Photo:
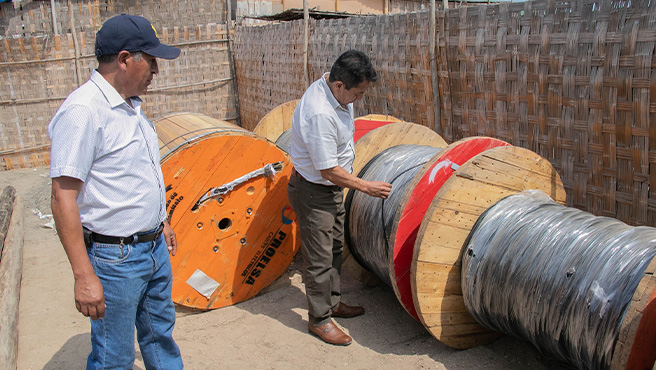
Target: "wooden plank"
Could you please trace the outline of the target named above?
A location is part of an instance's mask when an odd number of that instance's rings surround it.
[[[16,192],[15,188],[11,186],[6,186],[0,196],[0,261],[2,260],[2,256],[4,245],[4,243],[11,220]]]
[[[23,237],[24,229],[22,200],[17,196],[13,204],[13,211],[6,236],[3,234],[4,249],[0,265],[0,329],[0,362],[3,368],[12,369],[16,368],[18,345],[18,330],[20,287],[22,274],[23,254]]]

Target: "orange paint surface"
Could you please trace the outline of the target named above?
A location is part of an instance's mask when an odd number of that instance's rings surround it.
[[[282,275],[290,264],[300,245],[295,216],[288,203],[286,189],[292,167],[290,158],[272,143],[249,132],[223,131],[208,134],[188,141],[175,149],[162,159],[162,170],[167,188],[167,214],[178,239],[178,253],[171,258],[173,273],[172,297],[176,304],[201,309],[213,309],[231,305],[251,298]],[[195,210],[194,205],[209,189],[219,187],[274,162],[282,162],[283,168],[274,178],[260,176],[249,180],[220,196],[206,201]],[[203,276],[204,282],[219,285],[201,295],[198,280],[189,281],[192,275]]]

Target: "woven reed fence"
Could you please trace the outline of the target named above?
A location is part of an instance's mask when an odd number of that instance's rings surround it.
[[[314,81],[329,69],[336,57],[344,51],[353,48],[367,52],[374,62],[379,76],[379,81],[356,106],[356,114],[376,113],[396,115],[410,121],[430,126],[433,119],[431,80],[428,52],[428,17],[426,13],[407,13],[390,16],[375,16],[317,21],[310,19],[309,62],[308,66],[310,81]],[[266,26],[238,27],[235,32],[235,60],[241,105],[240,110],[242,125],[251,130],[267,112],[282,102],[299,98],[305,90],[303,72],[303,51],[304,29],[302,20]]]
[[[384,113],[434,128],[449,142],[473,135],[492,136],[532,150],[549,160],[561,175],[568,194],[569,205],[600,215],[615,217],[630,224],[656,226],[656,58],[653,53],[656,37],[656,7],[649,0],[627,1],[562,1],[549,0],[468,7],[437,11],[437,70],[431,70],[429,60],[429,18],[426,12],[403,15],[381,16],[310,22],[309,57],[310,80],[317,79],[340,53],[353,47],[369,54],[379,74],[379,83],[356,107],[356,114]],[[303,20],[291,24],[237,29],[235,53],[243,126],[252,128],[266,112],[280,103],[300,97],[303,92]],[[439,99],[434,98],[430,81],[434,73],[438,76]],[[247,94],[258,84],[265,84],[261,94]],[[433,117],[433,101],[439,102],[439,117]]]
[[[36,8],[20,10],[25,18],[33,20],[33,23],[24,23],[31,31],[24,36],[11,36],[0,38],[2,50],[0,54],[0,148],[0,169],[48,165],[50,140],[47,131],[48,122],[68,94],[87,80],[97,63],[94,54],[95,33],[104,20],[120,12],[135,14],[152,14],[151,19],[166,18],[166,13],[178,19],[180,26],[161,27],[153,20],[162,41],[180,47],[182,55],[174,61],[159,60],[159,72],[144,99],[144,110],[150,119],[172,112],[187,111],[200,112],[216,118],[234,120],[238,116],[233,76],[230,69],[230,55],[225,23],[185,23],[194,17],[191,11],[223,9],[210,0],[195,2],[187,9],[183,1],[171,1],[168,8],[162,8],[164,3],[151,1],[138,2],[130,1],[118,2],[79,1],[69,8],[66,1],[57,3],[58,21],[70,19],[69,9],[74,12],[74,25],[67,24],[61,35],[53,35],[46,20],[51,8],[43,9],[49,2],[29,2],[26,7],[32,6]],[[201,14],[195,18],[210,19],[211,15]],[[14,18],[8,16],[6,24],[13,25]],[[215,14],[215,18],[225,19],[225,15]],[[3,7],[8,14],[13,7]]]

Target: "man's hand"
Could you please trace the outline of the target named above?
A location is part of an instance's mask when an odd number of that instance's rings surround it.
[[[177,251],[177,241],[175,232],[173,230],[168,222],[169,221],[164,221],[163,224],[163,233],[168,249],[171,254],[171,255],[176,256],[175,255]]]
[[[391,184],[379,181],[367,181],[367,186],[364,190],[365,193],[373,197],[379,197],[377,198],[387,199],[391,191],[392,186]]]
[[[389,195],[391,191],[392,185],[388,183],[380,181],[368,181],[361,179],[354,175],[348,172],[340,166],[337,166],[332,168],[321,170],[321,176],[326,179],[339,186],[346,187],[363,192],[371,196],[386,199]]]
[[[90,273],[75,277],[74,291],[75,295],[75,302],[77,310],[85,316],[95,320],[104,317],[105,311],[105,304],[103,288],[99,279],[96,274],[92,272]]]

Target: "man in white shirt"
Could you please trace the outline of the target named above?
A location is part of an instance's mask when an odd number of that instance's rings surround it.
[[[134,367],[134,327],[146,369],[182,369],[182,361],[179,349],[172,336],[176,313],[171,298],[172,273],[168,252],[175,254],[177,246],[175,234],[166,220],[165,189],[160,163],[157,135],[154,127],[143,114],[139,94],[144,94],[158,70],[156,58],[175,59],[180,53],[180,49],[160,43],[154,27],[145,18],[122,14],[106,21],[96,35],[95,53],[99,64],[87,82],[69,95],[50,122],[52,195],[51,204],[59,236],[71,264],[75,280],[74,287],[76,309],[91,320],[92,351],[87,360],[87,369],[128,369]]]
[[[364,192],[368,195],[385,199],[391,191],[391,184],[378,181],[365,181],[352,174],[352,166],[355,156],[353,138],[354,133],[353,102],[360,100],[371,84],[377,80],[377,75],[368,57],[360,51],[350,50],[341,55],[334,63],[330,72],[325,74],[308,88],[296,107],[292,120],[291,155],[294,168],[288,186],[288,196],[300,226],[301,250],[304,258],[303,276],[308,304],[308,331],[330,344],[349,345],[353,339],[333,323],[332,317],[350,318],[364,314],[363,307],[349,306],[341,302],[340,281],[344,235],[344,225],[345,211],[343,203],[343,187]]]

